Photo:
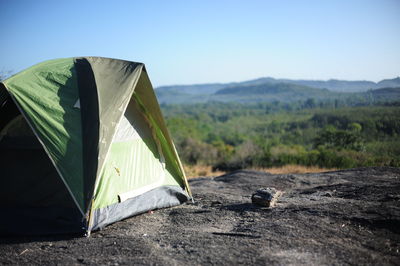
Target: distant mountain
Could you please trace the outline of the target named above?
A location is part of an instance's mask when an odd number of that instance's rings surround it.
[[[400,87],[400,77],[396,77],[398,78],[390,79],[386,79],[381,81],[377,83],[377,88],[379,88]]]
[[[267,82],[256,85],[242,85],[227,87],[216,92],[211,98],[212,100],[219,101],[252,102],[268,102],[277,101],[286,102],[303,101],[312,98],[316,100],[320,100],[330,98],[342,98],[344,93],[333,92],[326,89],[319,89],[301,85],[286,83],[271,83]]]
[[[227,94],[244,95],[252,95],[256,94],[258,95],[273,94],[292,93],[308,95],[308,96],[318,94],[325,94],[330,92],[325,89],[318,89],[306,86],[287,83],[264,83],[257,85],[242,85],[229,87],[220,90],[215,93],[217,95]]]
[[[166,86],[156,88],[156,92],[159,102],[168,104],[173,103],[195,103],[213,101],[253,102],[268,101],[281,101],[286,102],[309,99],[348,98],[356,95],[360,98],[366,98],[370,99],[375,98],[389,100],[391,95],[396,99],[398,99],[396,92],[388,88],[393,87],[400,87],[400,78],[383,80],[377,83],[369,81],[352,81],[336,80],[332,79],[327,81],[278,79],[267,77],[241,82],[200,84],[190,85]],[[385,88],[379,92],[380,88]]]
[[[302,80],[280,79],[275,79],[270,77],[261,78],[242,82],[222,83],[199,84],[189,85],[180,85],[164,86],[156,88],[157,91],[163,91],[178,92],[196,95],[201,94],[213,94],[222,89],[232,87],[242,86],[259,85],[268,83],[270,84],[285,83],[306,86],[314,88],[325,89],[341,92],[359,92],[388,87],[400,87],[400,77],[383,80],[377,83],[370,81],[351,81],[331,79],[326,81],[318,80]]]
[[[331,79],[327,81],[309,80],[287,80],[286,82],[294,84],[298,84],[307,86],[315,88],[323,88],[328,89],[332,91],[345,92],[356,92],[365,91],[370,89],[374,89],[376,87],[376,83],[369,81],[347,81],[341,80]]]
[[[400,98],[400,87],[394,88],[389,88],[391,87],[387,88],[383,88],[374,90],[372,90],[362,93],[365,95],[373,98],[376,100],[383,100],[388,101],[399,100]]]
[[[196,103],[207,102],[211,94],[199,95],[201,94],[190,94],[172,90],[166,89],[156,89],[155,92],[159,103],[162,104],[177,104],[192,103]]]
[[[223,88],[231,85],[235,83],[210,83],[208,84],[202,84],[186,85],[182,85],[162,86],[155,89],[158,91],[178,92],[195,95],[200,94],[212,94],[219,90]]]
[[[284,83],[300,85],[306,86],[314,88],[324,89],[328,89],[332,91],[347,92],[358,92],[376,88],[376,83],[369,81],[348,81],[331,79],[327,81],[317,80],[301,80],[281,79],[277,79],[266,77],[268,78],[261,78],[254,80],[246,81],[239,84],[244,85],[257,85],[266,83],[275,84],[280,83]]]
[[[262,83],[257,85],[242,85],[232,86],[219,90],[213,94],[209,94],[197,95],[171,91],[167,90],[155,90],[160,103],[172,103],[176,104],[187,103],[199,103],[212,101],[221,102],[239,102],[243,103],[250,102],[268,102],[279,101],[284,102],[303,101],[312,98],[316,100],[320,100],[330,98],[342,98],[344,93],[333,92],[326,89],[318,89],[306,86],[286,83]]]

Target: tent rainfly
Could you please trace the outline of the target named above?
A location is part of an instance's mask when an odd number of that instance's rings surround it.
[[[191,199],[190,189],[174,145],[167,129],[144,65],[140,63],[97,57],[80,57],[47,61],[29,68],[1,82],[0,89],[0,234],[44,234],[78,232],[89,235],[91,231],[128,217],[154,209],[174,206]]]

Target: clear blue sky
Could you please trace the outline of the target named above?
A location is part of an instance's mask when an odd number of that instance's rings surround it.
[[[355,80],[362,79],[376,81],[400,76],[400,0],[286,1],[185,0],[145,1],[84,1],[0,0],[0,22],[1,28],[0,71],[19,71],[32,65],[48,59],[88,55],[118,58],[145,63],[154,85],[183,84],[238,81],[267,76],[278,78],[328,79],[333,78]]]

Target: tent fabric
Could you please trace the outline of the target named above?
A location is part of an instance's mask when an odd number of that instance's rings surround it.
[[[159,186],[176,184],[176,180],[173,177],[165,168],[165,164],[157,147],[156,142],[153,137],[152,131],[143,114],[138,107],[136,101],[132,99],[128,105],[124,115],[119,124],[108,155],[107,161],[104,167],[95,192],[94,210],[117,202],[121,199],[122,194],[134,196],[134,195],[144,193]]]
[[[83,58],[75,58],[74,61],[76,72],[80,74],[77,75],[77,82],[79,94],[79,98],[73,106],[78,106],[77,104],[79,99],[79,108],[81,112],[82,136],[82,158],[85,162],[83,170],[84,176],[83,185],[85,193],[84,204],[85,214],[89,208],[92,201],[92,197],[91,192],[95,182],[98,164],[99,151],[98,148],[99,133],[100,123],[98,114],[99,112],[97,87],[92,68],[87,59]]]
[[[84,226],[81,213],[76,206],[70,194],[58,174],[54,166],[34,134],[30,129],[27,123],[21,115],[18,115],[1,130],[0,145],[0,160],[1,164],[0,187],[0,211],[2,219],[0,219],[0,235],[21,234],[67,233],[72,232],[81,231]]]
[[[73,107],[79,96],[76,81],[76,74],[72,59],[59,59],[39,64],[24,71],[4,81],[3,82],[10,94],[18,104],[18,106],[40,141],[43,142],[44,148],[53,162],[61,177],[73,195],[81,212],[84,213],[83,169],[82,152],[82,139],[80,110]]]
[[[115,59],[95,57],[79,57],[53,60],[41,63],[17,74],[0,83],[0,133],[7,137],[0,138],[0,158],[13,154],[15,161],[26,147],[23,143],[38,142],[34,151],[24,151],[25,156],[42,155],[36,157],[37,164],[47,165],[42,169],[49,169],[45,174],[36,168],[20,176],[22,183],[24,179],[39,183],[38,189],[26,194],[25,199],[34,198],[41,190],[45,191],[47,205],[40,205],[39,218],[36,223],[40,232],[44,227],[40,224],[55,219],[51,213],[60,213],[67,208],[76,211],[69,212],[73,218],[69,220],[74,225],[65,227],[89,231],[110,223],[150,209],[172,206],[188,200],[191,196],[189,187],[177,153],[165,124],[150,81],[143,64]],[[0,201],[0,210],[10,210],[10,206],[23,210],[35,207],[7,193],[8,200]],[[25,129],[33,130],[29,137],[10,138],[7,134],[11,129],[18,131],[23,119],[26,123]],[[6,177],[9,181],[0,180],[0,186],[20,186],[13,182],[13,166],[22,166],[26,162],[20,161],[11,165]],[[8,160],[0,160],[0,167]],[[76,219],[76,212],[80,213],[80,219]],[[58,231],[54,226],[50,231]],[[49,180],[47,186],[42,183]]]
[[[3,106],[3,105],[6,101],[8,97],[8,94],[5,88],[3,87],[5,86],[0,86],[0,107]],[[2,85],[1,83],[0,85]]]
[[[121,203],[115,203],[104,208],[96,209],[93,215],[93,223],[91,230],[100,229],[112,223],[129,217],[132,210],[137,214],[143,213],[158,208],[163,208],[175,206],[187,201],[187,197],[178,186],[162,186],[149,191],[143,194],[127,200]]]
[[[105,158],[110,148],[111,142],[116,130],[116,126],[123,115],[130,99],[138,79],[140,75],[143,64],[121,60],[95,57],[88,57],[86,58],[92,69],[97,88],[99,125],[98,158],[97,157],[98,163],[95,176],[96,178],[100,176],[104,164]],[[89,200],[93,195],[88,195]],[[90,191],[93,191],[93,187],[90,187]],[[114,70],[110,73],[110,69]]]
[[[177,171],[179,172],[174,173],[179,176],[185,176],[182,165],[171,137],[162,116],[161,110],[158,103],[153,89],[149,90],[145,88],[152,87],[151,83],[146,71],[144,68],[135,91],[134,96],[137,101],[141,106],[143,111],[147,114],[149,119],[152,126],[156,128],[157,135],[162,142],[164,152],[169,155],[165,158],[168,159],[167,167],[170,172]],[[183,182],[188,194],[191,195],[190,187],[188,183],[186,177],[181,179]]]

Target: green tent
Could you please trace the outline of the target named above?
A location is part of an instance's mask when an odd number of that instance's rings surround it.
[[[114,59],[95,57],[82,57],[45,61],[0,82],[0,214],[0,234],[29,233],[34,234],[72,232],[90,232],[122,219],[154,209],[178,205],[191,198],[189,187],[180,161],[170,135],[167,129],[146,70],[144,64]]]

